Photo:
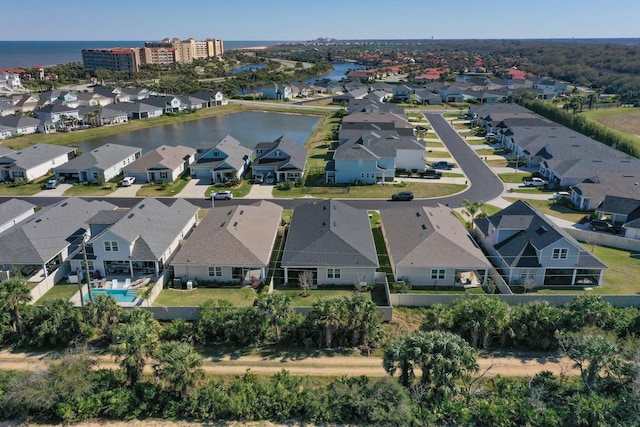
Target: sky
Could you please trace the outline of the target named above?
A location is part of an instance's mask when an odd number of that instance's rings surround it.
[[[325,37],[340,39],[493,39],[562,38],[639,38],[638,19],[640,15],[640,0],[325,0],[321,1],[299,0],[111,0],[104,2],[88,2],[84,0],[31,0],[16,3],[0,26],[0,40],[160,40],[166,37],[184,39],[192,37],[199,41],[208,38],[238,41],[270,40],[275,41],[302,41]],[[0,0],[0,5],[11,0]]]

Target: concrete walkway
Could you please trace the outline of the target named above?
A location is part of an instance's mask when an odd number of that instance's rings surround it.
[[[191,179],[183,189],[179,193],[174,195],[173,197],[186,198],[204,198],[206,191],[210,185],[211,179]]]
[[[244,198],[251,199],[273,199],[272,191],[274,187],[273,185],[265,184],[253,184],[248,195]]]

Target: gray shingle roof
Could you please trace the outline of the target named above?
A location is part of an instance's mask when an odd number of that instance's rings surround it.
[[[50,163],[52,159],[63,155],[73,153],[77,149],[69,147],[49,144],[37,144],[32,146],[10,153],[0,158],[0,164],[9,165],[27,170],[38,166],[48,162]]]
[[[430,267],[475,268],[489,268],[491,265],[479,248],[454,214],[451,209],[442,205],[435,207],[424,207],[393,209],[386,209],[381,211],[382,222],[390,256],[395,266],[423,268]]]
[[[333,266],[356,267],[378,267],[378,260],[369,219],[366,211],[353,208],[341,202],[332,199],[304,204],[295,208],[281,263],[284,266]]]
[[[177,265],[237,266],[267,266],[280,222],[282,211],[282,207],[267,201],[262,201],[251,205],[240,205],[233,207],[216,207],[210,210],[184,244],[171,263]]]
[[[119,219],[104,231],[113,233],[133,244],[132,260],[159,260],[179,234],[198,212],[199,208],[182,199],[176,199],[172,204],[168,206],[154,198],[145,198],[129,210],[125,216]]]
[[[81,236],[88,227],[87,221],[101,210],[111,210],[117,208],[113,204],[102,201],[85,201],[79,198],[68,198],[43,209],[22,222],[0,234],[0,264],[43,264],[51,259],[70,245],[74,239],[73,236]]]
[[[495,249],[510,267],[540,267],[536,251],[546,248],[561,239],[565,239],[580,251],[579,263],[576,267],[593,268],[607,268],[604,264],[580,245],[577,241],[566,232],[547,219],[545,215],[539,212],[529,204],[520,200],[497,213],[485,219],[479,219],[475,222],[483,230],[488,230],[489,223],[498,229],[516,230],[516,232],[510,237],[494,245]]]
[[[0,204],[0,225],[6,224],[8,222],[14,219],[18,216],[31,209],[34,209],[36,206],[26,201],[14,198]]]
[[[126,158],[141,152],[141,148],[109,143],[94,149],[68,162],[62,166],[54,169],[59,170],[87,170],[94,167],[101,170],[105,170],[117,164]]]
[[[170,170],[174,170],[184,163],[186,158],[193,157],[197,151],[193,148],[187,147],[179,145],[175,146],[162,145],[147,153],[123,168],[124,171],[145,170],[160,170],[165,169]]]

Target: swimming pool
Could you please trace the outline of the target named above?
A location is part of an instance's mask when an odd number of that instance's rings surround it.
[[[103,295],[108,295],[116,299],[120,303],[133,303],[137,298],[137,293],[135,290],[119,289],[91,289],[92,295],[95,296],[105,294]],[[88,301],[90,295],[86,294],[84,296],[84,301]]]

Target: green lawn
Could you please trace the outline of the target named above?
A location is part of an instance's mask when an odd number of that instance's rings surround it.
[[[212,186],[208,187],[205,193],[205,198],[210,198],[212,194],[221,191],[230,190],[232,193],[234,198],[239,198],[244,197],[250,192],[252,184],[251,185],[247,179],[243,179],[238,186],[229,188],[225,187],[220,187]]]
[[[431,288],[427,288],[423,289],[414,287],[407,293],[412,294],[457,294],[461,295],[470,294],[485,294],[485,291],[481,287],[475,288],[471,288],[466,290],[464,289],[457,289],[453,290],[451,289],[439,290]]]
[[[507,183],[522,184],[523,182],[523,178],[531,176],[531,173],[527,172],[518,171],[517,174],[514,169],[514,172],[504,173],[498,174],[498,176],[503,182]]]
[[[154,306],[200,306],[205,302],[209,300],[215,300],[219,301],[224,300],[228,301],[234,306],[242,307],[243,306],[252,306],[257,294],[255,290],[250,287],[244,287],[242,288],[231,288],[227,289],[221,288],[197,288],[191,291],[172,289],[163,289],[158,297],[154,302]]]
[[[486,145],[486,141],[483,139],[466,139],[467,144],[472,145]]]
[[[277,198],[287,198],[302,197],[307,195],[319,198],[380,198],[385,199],[390,198],[393,193],[404,191],[412,191],[415,198],[427,198],[440,197],[457,193],[464,190],[467,186],[460,184],[448,184],[433,182],[436,180],[425,180],[425,182],[410,182],[399,184],[383,184],[343,187],[322,187],[294,188],[285,191],[274,189],[272,194]]]
[[[302,296],[302,290],[297,288],[278,288],[277,291],[291,297],[292,299],[291,306],[310,307],[316,302],[331,298],[342,298],[349,297],[355,294],[355,291],[346,289],[341,287],[336,289],[324,289],[310,290],[307,297]],[[371,295],[368,291],[367,293],[362,293],[370,299],[371,299]]]
[[[44,302],[57,299],[63,299],[67,301],[76,293],[79,291],[78,284],[70,284],[65,282],[54,285],[50,290],[37,301],[36,305],[42,305]]]
[[[483,149],[474,150],[474,152],[480,156],[497,155],[506,155],[508,152],[501,148],[496,149],[492,148],[487,148]]]
[[[451,158],[451,154],[447,151],[434,151],[428,150],[428,152],[426,155],[428,159],[433,158],[439,158],[437,159],[446,158]]]
[[[0,196],[28,196],[36,194],[40,192],[44,189],[44,184],[54,175],[51,173],[27,183],[20,185],[14,185],[10,182],[4,182],[0,183]]]
[[[86,183],[79,183],[75,184],[64,192],[64,196],[105,196],[112,193],[116,190],[116,185],[108,183],[103,185],[95,185],[91,184],[84,182]]]
[[[490,159],[492,160],[487,160],[485,163],[490,167],[507,167],[509,163],[507,159]]]
[[[378,253],[379,271],[383,271],[386,275],[388,283],[392,283],[395,281],[393,270],[390,264],[390,260],[384,239],[383,235],[382,230],[377,224],[373,224],[372,229],[377,255]]]
[[[152,183],[147,183],[143,184],[136,194],[136,196],[143,197],[171,197],[181,192],[188,183],[190,179],[180,178],[174,182]]]
[[[435,148],[439,148],[444,147],[444,144],[441,142],[433,141],[426,142],[427,149]]]

